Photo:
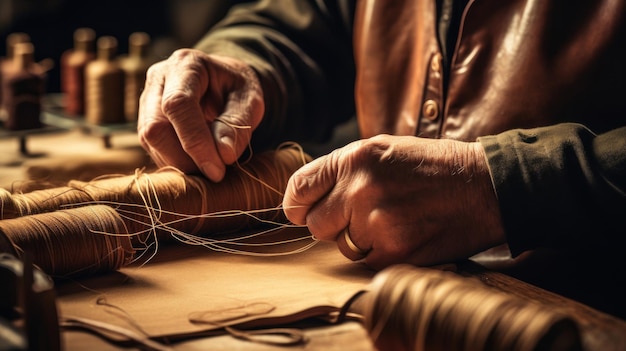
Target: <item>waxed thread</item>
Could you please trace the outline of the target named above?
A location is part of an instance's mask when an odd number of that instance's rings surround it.
[[[364,325],[371,339],[379,350],[410,350],[414,351],[431,350],[529,350],[554,349],[545,347],[557,345],[568,350],[580,350],[581,341],[579,331],[574,321],[561,312],[547,309],[540,304],[518,298],[485,286],[476,279],[461,277],[455,273],[405,265],[395,265],[378,274],[371,283],[365,298],[363,315]]]
[[[96,225],[88,230],[93,235],[105,235],[115,237],[127,237],[132,243],[132,248],[136,255],[132,262],[136,262],[140,258],[146,264],[159,250],[159,232],[169,233],[169,237],[189,245],[201,246],[217,251],[235,254],[258,256],[269,256],[286,255],[306,251],[317,242],[309,237],[299,237],[271,242],[262,240],[258,243],[246,241],[289,227],[301,227],[287,223],[282,219],[280,206],[266,206],[280,201],[282,194],[276,186],[284,187],[290,174],[302,164],[292,164],[304,160],[301,149],[284,146],[275,153],[260,154],[255,157],[256,162],[247,162],[232,169],[224,184],[216,185],[196,177],[188,177],[176,170],[166,169],[148,174],[138,169],[133,176],[117,177],[101,177],[91,182],[70,181],[67,187],[40,190],[23,194],[0,193],[3,209],[3,217],[26,218],[43,211],[54,217],[60,209],[66,210],[95,205],[105,205],[115,209],[115,215],[123,219],[124,230],[114,230]],[[274,228],[263,228],[253,233],[225,239],[195,235],[209,231],[218,233],[239,231],[250,225],[250,221]],[[244,201],[244,209],[232,209],[232,203],[223,211],[208,204],[229,196],[228,192],[234,192],[237,201]],[[255,252],[250,248],[275,247],[307,240],[302,246],[287,251]],[[185,204],[193,204],[195,209],[181,214],[175,211]],[[219,228],[220,222],[234,219],[225,227]],[[241,216],[249,218],[249,223],[242,225]],[[175,179],[173,183],[166,182],[171,178]],[[47,254],[52,255],[53,250],[49,249]],[[56,230],[71,230],[64,227]],[[46,216],[41,214],[39,221]],[[109,248],[115,247],[107,242]],[[281,160],[277,155],[284,156]]]

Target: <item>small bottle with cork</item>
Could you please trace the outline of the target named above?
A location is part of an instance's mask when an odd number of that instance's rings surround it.
[[[2,83],[2,107],[5,114],[4,123],[4,127],[9,130],[22,130],[33,129],[42,127],[41,118],[42,99],[45,92],[46,69],[34,61],[34,47],[32,43],[28,42],[20,42],[13,45],[13,56],[12,60],[3,63]]]
[[[73,35],[74,43],[74,47],[63,52],[61,59],[61,77],[60,75],[61,91],[63,94],[63,107],[65,112],[69,115],[75,117],[83,116],[85,112],[85,71],[87,64],[96,59],[95,49],[96,35],[94,29],[83,27],[75,30]]]
[[[137,121],[140,96],[145,84],[147,70],[156,60],[150,52],[149,47],[151,40],[150,36],[144,32],[134,32],[129,37],[129,51],[128,56],[120,58],[120,64],[125,74],[125,88],[124,92],[125,106],[125,115],[127,122],[133,122]]]
[[[119,64],[115,59],[118,47],[118,43],[116,38],[112,36],[103,36],[97,40],[97,59],[91,62],[86,66],[85,77],[85,114],[87,122],[96,125],[104,125],[125,123],[123,91],[124,91],[124,73]]]

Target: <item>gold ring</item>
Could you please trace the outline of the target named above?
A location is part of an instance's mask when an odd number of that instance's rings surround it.
[[[368,250],[364,250],[360,248],[351,240],[348,228],[346,228],[339,236],[337,242],[338,247],[340,251],[344,256],[353,261],[357,261],[362,259],[366,257]]]

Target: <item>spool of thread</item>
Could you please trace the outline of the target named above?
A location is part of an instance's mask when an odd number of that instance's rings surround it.
[[[118,46],[117,39],[111,36],[103,36],[97,40],[97,59],[92,61],[87,64],[85,74],[85,100],[86,120],[91,123],[97,125],[117,124],[125,122],[124,111],[123,91],[124,87],[124,74],[115,57],[117,52]]]
[[[407,350],[520,350],[582,350],[579,328],[572,319],[537,303],[520,299],[488,287],[473,278],[465,278],[451,272],[397,264],[380,272],[374,277],[369,290],[363,297],[364,325],[378,350]]]
[[[120,59],[120,64],[125,74],[125,86],[124,90],[125,108],[125,117],[128,122],[132,122],[137,121],[139,105],[139,99],[145,83],[147,69],[156,61],[149,55],[149,47],[151,40],[150,36],[144,32],[134,32],[129,37],[129,53],[127,57]]]
[[[5,128],[9,130],[21,130],[39,128],[42,126],[41,119],[41,102],[45,89],[45,73],[41,69],[34,61],[34,47],[32,43],[28,42],[23,42],[13,45],[13,58],[10,64],[5,65],[2,81],[3,99],[3,109],[6,114]]]
[[[95,48],[96,35],[94,30],[90,28],[77,28],[73,34],[74,44],[74,48],[64,51],[61,57],[61,92],[63,93],[64,105],[64,109],[67,114],[74,116],[83,116],[85,112],[85,72],[87,64],[96,59]]]
[[[282,194],[292,173],[311,159],[298,148],[287,147],[272,151],[268,151],[257,154],[248,162],[237,167],[233,166],[229,167],[223,180],[217,184],[200,175],[186,175],[177,170],[166,168],[156,172],[114,177],[97,179],[89,182],[71,181],[65,186],[22,193],[12,194],[6,190],[0,191],[1,218],[7,219],[40,213],[55,211],[64,207],[91,201],[115,202],[119,206],[126,206],[144,205],[147,197],[154,195],[158,196],[159,206],[163,212],[170,211],[179,213],[200,214],[231,210],[257,210],[279,206],[282,200]]]
[[[2,216],[0,222],[0,250],[13,253],[32,252],[35,260],[48,274],[64,276],[108,271],[119,268],[131,259],[132,248],[145,249],[153,234],[158,234],[158,240],[170,238],[170,234],[184,233],[204,237],[213,237],[218,234],[256,227],[263,223],[257,220],[285,221],[284,215],[279,207],[284,189],[291,174],[311,158],[296,148],[284,148],[279,150],[257,154],[252,160],[239,168],[231,167],[222,183],[214,183],[198,176],[187,176],[177,171],[167,170],[134,176],[117,177],[90,182],[76,182],[64,187],[21,194],[10,194],[7,190],[0,191],[0,208]],[[252,217],[248,211],[263,210]]]
[[[120,216],[113,208],[103,205],[94,205],[0,221],[0,251],[11,253],[20,258],[27,252],[34,258],[33,262],[49,275],[69,277],[93,275],[118,269],[131,262],[134,254],[129,236],[123,236],[129,230]],[[101,234],[110,233],[115,235]]]
[[[166,169],[152,173],[99,179],[90,182],[70,181],[67,186],[33,191],[28,193],[16,194],[0,189],[0,218],[9,219],[52,211],[73,206],[82,206],[88,203],[108,203],[114,205],[121,212],[137,221],[145,228],[152,226],[152,221],[156,215],[161,223],[171,223],[163,230],[174,229],[194,234],[207,234],[228,232],[251,227],[258,223],[252,217],[242,213],[244,211],[267,210],[257,216],[266,220],[284,220],[284,214],[278,208],[282,201],[282,195],[291,174],[305,163],[309,161],[310,157],[297,148],[289,147],[257,154],[243,166],[229,168],[223,181],[216,184],[201,176],[186,175],[176,170]],[[202,215],[225,212],[223,211],[235,211],[237,215],[211,217]]]
[[[8,34],[6,41],[6,56],[0,59],[0,111],[3,119],[6,119],[6,112],[4,111],[3,86],[3,79],[4,71],[8,69],[12,66],[13,62],[14,45],[19,43],[30,42],[30,36],[26,33],[18,32]]]

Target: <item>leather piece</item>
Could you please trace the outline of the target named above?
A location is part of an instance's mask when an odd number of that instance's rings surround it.
[[[361,264],[351,262],[341,255],[334,242],[320,242],[305,253],[275,257],[250,257],[214,252],[206,248],[178,244],[163,248],[154,260],[142,266],[126,267],[115,273],[74,282],[68,282],[58,285],[58,303],[61,317],[72,317],[89,319],[135,330],[128,322],[129,316],[151,337],[172,340],[208,335],[214,332],[221,334],[222,326],[243,327],[275,326],[317,316],[323,317],[338,311],[349,298],[367,284],[376,273]],[[204,311],[228,310],[242,305],[255,303],[271,304],[275,308],[263,315],[253,313],[219,323],[194,324],[189,321],[190,315]],[[119,312],[96,302],[103,296],[107,303],[124,311],[125,317]],[[298,235],[308,235],[300,229]]]

